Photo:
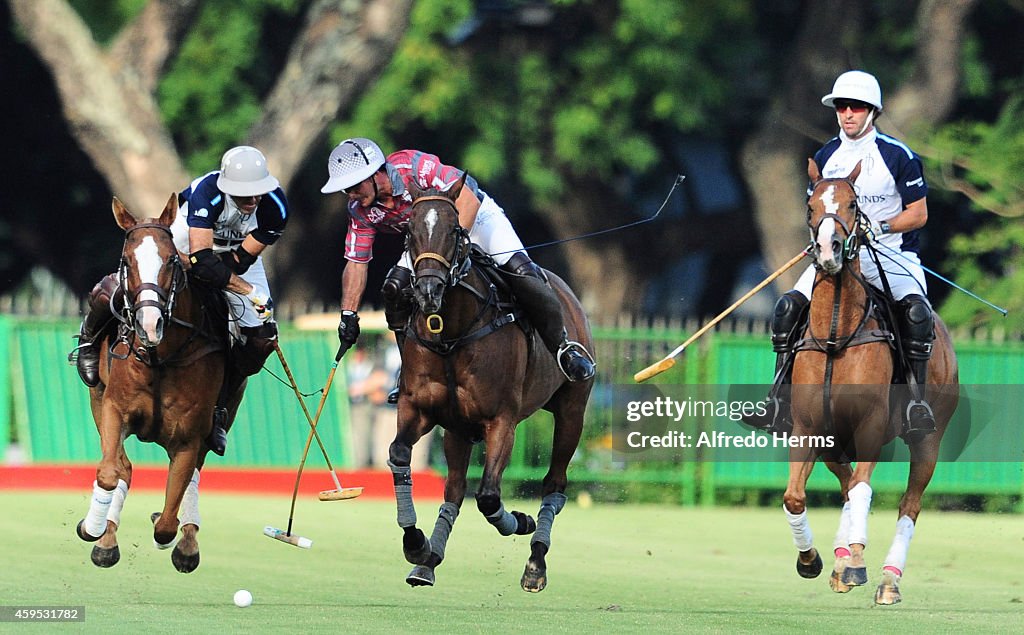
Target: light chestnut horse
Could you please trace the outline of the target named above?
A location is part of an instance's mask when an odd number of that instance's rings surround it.
[[[891,384],[896,367],[890,327],[878,319],[881,310],[860,269],[859,207],[854,183],[861,170],[859,163],[847,177],[823,179],[813,159],[808,162],[808,175],[812,184],[807,221],[812,234],[814,262],[818,268],[806,331],[797,348],[792,377],[793,435],[807,441],[790,447],[789,477],[783,504],[799,553],[796,567],[801,577],[814,578],[822,571],[822,561],[813,541],[806,513],[806,484],[816,460],[821,458],[839,480],[845,502],[834,544],[836,558],[829,586],[839,594],[868,582],[864,554],[872,491],[869,483],[883,446],[901,433],[906,387]],[[938,423],[936,431],[910,444],[909,482],[899,505],[895,536],[883,564],[882,577],[874,598],[877,604],[893,604],[902,600],[899,586],[909,546],[921,508],[921,498],[935,470],[941,440],[958,401],[958,369],[949,334],[941,319],[934,315],[935,339],[929,364],[927,397]],[[835,446],[822,447],[830,437]]]
[[[100,347],[100,383],[90,390],[91,409],[98,430],[102,452],[87,516],[79,523],[76,532],[81,539],[95,543],[91,557],[96,566],[111,567],[121,559],[116,536],[122,508],[131,483],[132,465],[124,449],[124,439],[133,434],[143,441],[157,443],[167,451],[169,466],[163,511],[152,515],[154,544],[160,549],[174,547],[171,558],[176,569],[187,574],[200,565],[197,533],[199,529],[198,495],[199,473],[208,449],[203,441],[211,429],[213,411],[224,374],[227,334],[220,292],[210,292],[190,282],[169,230],[177,212],[176,197],[172,194],[159,218],[139,222],[116,197],[111,205],[118,226],[125,230],[125,241],[110,305],[123,304],[123,308],[113,311],[121,323],[115,332],[108,332],[95,343]],[[229,409],[232,418],[242,395],[239,390]],[[181,539],[175,545],[180,525]]]

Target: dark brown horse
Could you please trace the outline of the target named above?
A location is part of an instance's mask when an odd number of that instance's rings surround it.
[[[90,390],[91,408],[99,433],[102,452],[88,515],[78,524],[77,535],[85,541],[96,541],[91,560],[99,567],[112,567],[120,558],[116,534],[124,501],[131,483],[132,467],[122,441],[133,433],[142,441],[155,442],[165,449],[170,459],[163,512],[153,514],[155,546],[162,549],[173,547],[172,562],[179,572],[191,572],[199,565],[199,548],[196,536],[199,528],[198,495],[199,473],[208,449],[203,442],[211,428],[213,411],[225,369],[226,331],[224,318],[201,300],[199,289],[190,285],[186,271],[172,240],[170,227],[176,213],[176,197],[172,194],[160,218],[140,222],[115,198],[112,204],[115,220],[126,233],[112,306],[123,301],[123,309],[114,311],[122,325],[96,343],[100,348],[100,383]],[[232,418],[240,400],[241,391],[232,402]],[[179,510],[181,539],[175,544],[179,528]]]
[[[854,183],[862,168],[859,163],[846,178],[823,179],[813,159],[807,167],[813,190],[807,205],[817,273],[810,306],[809,323],[794,360],[792,406],[794,443],[790,447],[789,479],[783,503],[799,551],[797,569],[802,577],[815,578],[823,567],[806,518],[806,484],[816,460],[821,457],[839,480],[845,501],[834,545],[836,560],[830,580],[831,589],[841,593],[868,582],[864,555],[871,498],[870,480],[883,446],[901,433],[907,386],[891,386],[898,363],[893,354],[892,327],[877,317],[883,313],[860,270],[859,208]],[[948,330],[936,314],[933,352],[929,363],[927,396],[937,421],[937,431],[911,443],[908,486],[900,502],[895,537],[883,564],[882,580],[875,593],[876,604],[894,604],[901,600],[899,585],[924,492],[936,467],[940,442],[958,402],[958,370]]]
[[[570,384],[534,330],[525,335],[518,311],[495,289],[502,284],[487,277],[478,261],[471,260],[468,233],[460,227],[454,202],[462,186],[460,182],[446,193],[435,190],[421,191],[414,187],[407,246],[413,263],[413,293],[419,310],[413,313],[402,352],[403,358],[396,437],[391,446],[389,463],[394,474],[399,526],[404,530],[403,549],[407,560],[415,566],[406,579],[411,586],[434,584],[434,570],[444,558],[446,543],[466,494],[468,470],[473,444],[485,443],[485,465],[476,496],[477,507],[502,535],[533,533],[530,556],[521,580],[523,590],[539,593],[547,585],[546,560],[554,518],[566,502],[567,467],[578,445],[593,380]],[[525,513],[505,510],[501,498],[501,479],[514,444],[517,424],[542,407],[555,415],[550,467],[542,483],[542,501],[536,521]],[[448,470],[442,506],[429,541],[416,524],[410,469],[411,446],[436,426],[444,427],[443,446]],[[561,302],[569,337],[593,350],[588,321],[576,297],[560,277],[547,274]]]

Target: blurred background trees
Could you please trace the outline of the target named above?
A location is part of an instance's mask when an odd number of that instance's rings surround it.
[[[860,67],[879,76],[887,109],[878,127],[903,139],[924,157],[931,187],[924,264],[1012,311],[1004,325],[1024,329],[1022,245],[1024,126],[1022,122],[1024,13],[1018,3],[970,0],[887,3],[630,0],[239,0],[229,3],[186,0],[5,0],[0,3],[0,75],[9,89],[3,107],[5,187],[0,190],[0,292],[19,287],[32,267],[47,269],[80,295],[113,266],[121,237],[109,215],[109,196],[116,193],[139,215],[151,214],[194,176],[215,168],[224,149],[245,142],[264,149],[294,208],[288,232],[267,255],[277,299],[337,302],[346,219],[341,196],[321,196],[325,159],[335,142],[352,135],[375,137],[386,150],[416,146],[470,171],[504,207],[527,245],[572,237],[651,216],[679,172],[688,178],[657,222],[533,252],[533,257],[572,282],[597,323],[624,312],[652,315],[711,315],[799,251],[806,239],[803,217],[806,157],[835,132],[835,116],[818,101],[841,71]],[[932,279],[930,293],[953,324],[974,325],[1002,317]],[[390,240],[373,261],[376,280],[392,263],[402,245]],[[765,317],[774,299],[767,291],[746,306],[748,315]]]

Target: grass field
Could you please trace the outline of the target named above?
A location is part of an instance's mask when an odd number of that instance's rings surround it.
[[[294,531],[315,541],[312,550],[302,550],[262,536],[264,525],[287,526],[289,498],[204,494],[202,501],[201,566],[188,576],[174,571],[167,552],[153,549],[148,514],[160,507],[161,497],[133,492],[125,506],[120,533],[122,561],[110,570],[97,569],[88,559],[91,546],[75,538],[73,529],[88,507],[88,492],[77,494],[0,492],[0,533],[3,537],[0,605],[85,605],[86,622],[51,625],[45,632],[248,633],[389,632],[450,633],[573,632],[810,632],[823,630],[857,632],[1020,632],[1024,617],[1024,516],[925,512],[920,519],[903,582],[904,604],[874,608],[872,598],[882,560],[894,530],[895,510],[877,508],[870,518],[869,585],[842,596],[829,591],[826,571],[815,581],[800,579],[794,571],[795,551],[780,509],[689,509],[659,506],[597,505],[584,510],[571,502],[555,521],[547,590],[527,595],[518,584],[529,551],[528,537],[502,538],[481,518],[471,501],[464,506],[433,588],[408,588],[393,503],[360,499],[327,503],[301,499],[296,509]],[[839,514],[832,509],[809,511],[819,546],[828,551]],[[242,610],[232,605],[232,594],[243,587],[256,597],[253,606]],[[432,529],[437,504],[419,504],[420,527]],[[21,625],[0,624],[0,632],[26,631]],[[515,507],[536,513],[536,501]]]

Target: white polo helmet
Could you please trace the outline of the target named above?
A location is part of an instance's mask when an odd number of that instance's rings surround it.
[[[836,99],[848,99],[860,101],[871,105],[879,111],[883,110],[881,92],[878,81],[873,75],[858,70],[844,72],[836,79],[832,91],[820,99],[823,105],[832,108]]]
[[[343,141],[333,149],[328,160],[328,170],[329,178],[325,185],[321,188],[321,192],[326,194],[340,191],[351,187],[365,180],[375,173],[385,162],[385,156],[378,145],[370,139],[362,138],[351,138]]]
[[[242,197],[263,195],[274,190],[280,186],[278,180],[270,174],[266,159],[261,151],[251,146],[238,146],[228,150],[223,156],[221,162],[220,174],[217,181],[217,187],[225,194]]]

